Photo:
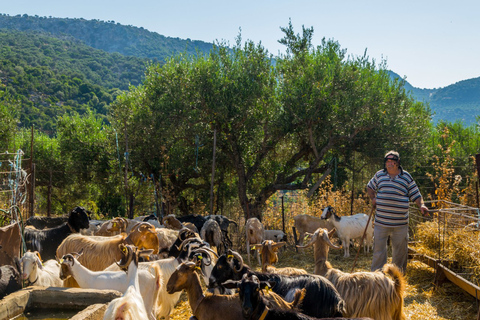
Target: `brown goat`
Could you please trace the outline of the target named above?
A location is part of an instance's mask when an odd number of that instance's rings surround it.
[[[73,252],[81,252],[83,248],[84,254],[79,258],[79,262],[88,269],[94,271],[99,271],[103,270],[115,262],[121,260],[122,254],[119,248],[119,244],[133,244],[139,248],[146,249],[153,249],[154,253],[158,253],[159,241],[154,227],[147,223],[141,223],[134,228],[128,236],[125,234],[109,237],[95,236],[86,236],[79,234],[72,234],[63,241],[57,249],[56,255],[59,259],[66,254]],[[70,280],[64,286],[79,286]]]
[[[404,320],[405,318],[403,311],[403,298],[405,287],[405,280],[399,268],[392,264],[388,264],[384,266],[383,271],[346,273],[332,267],[327,260],[328,256],[329,247],[337,249],[341,248],[331,243],[330,238],[336,230],[334,229],[329,232],[325,229],[319,228],[312,234],[306,234],[312,237],[309,242],[303,247],[314,246],[315,273],[325,277],[333,283],[345,302],[346,312],[345,316],[350,317],[371,317],[377,320]]]
[[[199,275],[194,271],[200,269],[195,262],[185,262],[178,266],[175,272],[171,275],[167,285],[167,293],[172,294],[182,290],[186,290],[190,306],[192,310],[193,316],[200,320],[223,320],[227,318],[230,320],[243,320],[241,302],[238,294],[232,295],[220,295],[204,293],[201,284]],[[305,290],[296,290],[293,302],[289,303],[273,292],[268,292],[265,296],[268,301],[268,306],[272,308],[276,308],[284,310],[295,310],[302,302],[305,295]]]
[[[277,243],[271,240],[265,240],[260,244],[254,244],[252,247],[257,250],[261,258],[262,272],[266,272],[267,266],[275,264],[278,262],[278,250],[287,243],[281,242]]]

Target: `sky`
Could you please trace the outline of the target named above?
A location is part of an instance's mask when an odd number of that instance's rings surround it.
[[[320,0],[241,0],[237,1],[219,0],[77,0],[0,0],[0,13],[11,15],[23,14],[47,17],[95,19],[139,27],[167,36],[210,42],[226,41],[233,45],[240,32],[243,40],[251,40],[260,43],[274,55],[285,52],[285,47],[277,42],[284,36],[279,27],[286,27],[291,20],[295,33],[301,33],[302,27],[314,29],[313,45],[319,45],[323,38],[336,40],[351,56],[361,56],[365,53],[378,64],[385,60],[388,68],[406,79],[413,87],[430,89],[444,87],[459,81],[480,77],[480,1],[476,0],[413,0],[394,1],[382,0],[332,0],[328,1]]]

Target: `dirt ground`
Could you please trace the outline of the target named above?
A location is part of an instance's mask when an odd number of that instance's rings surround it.
[[[406,319],[411,320],[423,320],[427,319],[442,320],[473,320],[477,319],[477,313],[479,309],[479,305],[475,299],[456,286],[450,283],[446,283],[439,287],[434,286],[435,273],[434,269],[420,262],[412,260],[408,264],[406,277],[407,281],[406,293],[404,298]],[[286,251],[279,253],[279,262],[277,267],[291,266],[303,268],[308,272],[313,272],[314,268],[313,253],[312,249],[308,249],[303,253],[297,253],[293,247],[288,247]],[[357,252],[357,247],[353,250],[350,249],[351,257],[347,258],[343,258],[343,250],[336,250],[330,251],[329,260],[333,267],[349,272],[351,272]],[[191,315],[191,310],[184,292],[171,317],[172,320],[187,320]],[[372,256],[372,252],[364,254],[362,249],[356,263],[355,271],[369,271]],[[258,265],[252,260],[252,266],[259,270]],[[242,255],[246,262],[246,255]]]

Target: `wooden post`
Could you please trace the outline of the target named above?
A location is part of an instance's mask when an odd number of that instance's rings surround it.
[[[475,156],[476,162],[477,175],[476,192],[476,197],[477,207],[480,207],[479,198],[479,184],[478,182],[480,178],[480,154],[476,154]]]
[[[34,190],[35,178],[34,170],[33,155],[33,154],[34,132],[32,125],[31,132],[31,142],[30,159],[29,163],[30,171],[30,177],[29,196],[28,203],[29,201],[28,213],[29,217],[33,217],[34,215],[34,194],[35,188]]]
[[[214,214],[213,210],[214,198],[214,179],[215,171],[216,151],[216,127],[214,130],[213,155],[212,168],[211,184],[210,193],[210,214]]]
[[[52,170],[50,167],[49,174],[49,182],[47,192],[47,217],[50,217],[51,215],[51,204],[52,186],[52,180],[53,174]]]
[[[286,233],[285,230],[285,221],[284,204],[284,196],[281,197],[282,209],[282,230],[285,234]]]

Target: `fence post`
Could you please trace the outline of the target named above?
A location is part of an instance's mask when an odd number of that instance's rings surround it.
[[[476,162],[477,175],[476,190],[476,199],[477,207],[480,207],[479,198],[479,188],[480,170],[480,154],[476,154],[475,156]]]

